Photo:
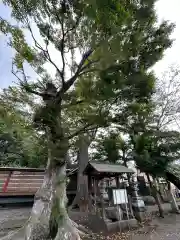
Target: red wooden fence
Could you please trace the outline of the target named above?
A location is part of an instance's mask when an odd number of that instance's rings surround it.
[[[44,169],[26,168],[4,168],[0,167],[0,196],[15,196],[30,195],[34,195],[38,189],[41,185],[44,177]]]

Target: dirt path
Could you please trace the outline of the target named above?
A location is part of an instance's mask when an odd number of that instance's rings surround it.
[[[179,215],[170,214],[166,215],[164,219],[160,219],[159,217],[154,218],[151,223],[147,226],[137,229],[139,230],[131,231],[122,234],[118,233],[111,235],[107,236],[103,236],[100,234],[98,234],[90,238],[85,240],[136,240],[180,240],[180,215]]]
[[[166,215],[164,219],[157,218],[157,217],[153,219],[152,223],[148,226],[139,229],[135,231],[130,231],[132,232],[122,234],[122,235],[118,234],[104,237],[102,236],[97,236],[97,235],[90,239],[91,240],[95,239],[98,240],[119,240],[117,239],[126,240],[180,240],[180,215],[179,215],[170,214]],[[20,208],[18,209],[0,209],[0,240],[1,240],[4,234],[3,233],[3,225],[5,222],[11,226],[12,226],[12,222],[10,221],[16,222],[16,220],[20,220],[24,223],[28,217],[31,209],[29,208]],[[23,232],[18,234],[17,238],[11,238],[9,239],[16,240],[24,240],[23,237]],[[9,229],[10,232],[13,229]]]

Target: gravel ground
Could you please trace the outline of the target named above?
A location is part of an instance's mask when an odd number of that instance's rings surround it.
[[[6,235],[13,230],[21,227],[27,220],[30,214],[31,208],[0,208],[0,239],[4,236]]]
[[[125,240],[125,239],[130,240],[180,240],[180,215],[171,214],[167,214],[164,219],[159,219],[161,218],[155,217],[153,218],[152,222],[144,227],[142,227],[137,230],[128,232],[123,234],[119,234],[108,236],[97,236],[97,235],[90,239],[87,240],[91,240],[94,239],[98,240],[102,239],[107,240],[116,240],[120,239]],[[2,239],[4,240],[3,235],[4,235],[13,230],[12,227],[12,221],[14,221],[13,223],[21,220],[24,224],[27,219],[30,213],[31,209],[29,208],[18,208],[14,209],[0,209],[0,240]],[[22,236],[23,236],[23,232],[19,233],[17,237],[10,238],[13,240],[24,240]],[[152,209],[156,210],[156,206],[150,209],[152,210]],[[6,230],[2,229],[6,224]]]
[[[99,234],[93,236],[93,237],[85,239],[84,240],[135,240],[180,240],[180,215],[171,214],[167,214],[164,219],[160,219],[159,217],[155,217],[150,224],[133,231],[134,230],[121,234],[119,233],[107,236],[103,236]]]
[[[0,224],[1,226],[2,222],[12,219],[21,218],[28,218],[29,214],[30,214],[31,208],[23,207],[25,208],[0,208]]]
[[[143,229],[143,228],[138,230],[135,234],[132,239],[135,240],[176,240],[180,240],[180,215],[170,214],[168,214],[164,219],[156,218],[152,220],[151,226],[148,226]]]

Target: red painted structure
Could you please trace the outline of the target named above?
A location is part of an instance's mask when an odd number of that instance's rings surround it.
[[[30,195],[34,195],[43,182],[44,174],[45,169],[27,168],[16,168],[4,167],[0,167],[0,196],[19,196]]]
[[[45,169],[31,168],[22,168],[4,167],[0,167],[0,198],[9,197],[24,197],[26,196],[33,197],[43,182]],[[76,172],[77,174],[77,169],[68,169],[67,171],[68,175],[71,175],[70,179],[70,183],[68,184],[67,193],[68,195],[73,197],[76,193],[77,177]]]
[[[4,183],[2,190],[3,192],[7,192],[8,184],[9,184],[12,173],[12,171],[9,171],[9,173]]]

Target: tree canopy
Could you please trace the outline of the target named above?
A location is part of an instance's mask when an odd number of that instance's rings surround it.
[[[10,22],[5,19],[0,18],[0,31],[8,37],[9,44],[15,51],[12,71],[20,83],[20,95],[26,91],[28,101],[32,101],[32,94],[40,99],[33,109],[34,114],[30,116],[37,130],[29,130],[36,134],[41,132],[45,134],[49,152],[48,156],[46,176],[42,187],[37,194],[38,208],[28,223],[26,235],[27,240],[34,239],[50,239],[63,240],[69,233],[79,239],[69,219],[66,209],[66,171],[67,155],[73,139],[79,135],[88,134],[100,127],[105,130],[115,125],[119,134],[110,133],[108,138],[104,137],[103,146],[106,154],[105,158],[116,162],[119,157],[118,147],[125,151],[125,146],[118,136],[122,134],[128,134],[131,147],[136,164],[140,166],[140,156],[148,151],[147,146],[154,136],[148,134],[151,126],[154,107],[152,98],[155,88],[155,73],[149,69],[163,57],[163,53],[172,43],[170,36],[174,26],[170,22],[163,21],[158,25],[156,13],[154,8],[155,0],[128,1],[110,0],[103,1],[85,0],[80,1],[62,0],[19,1],[9,0],[3,0],[4,4],[10,5],[15,23]],[[26,73],[26,64],[30,65],[37,78],[33,79]],[[163,141],[158,147],[167,152]],[[28,44],[26,32],[34,44]],[[144,138],[148,144],[140,144]],[[154,147],[153,152],[158,153]]]

